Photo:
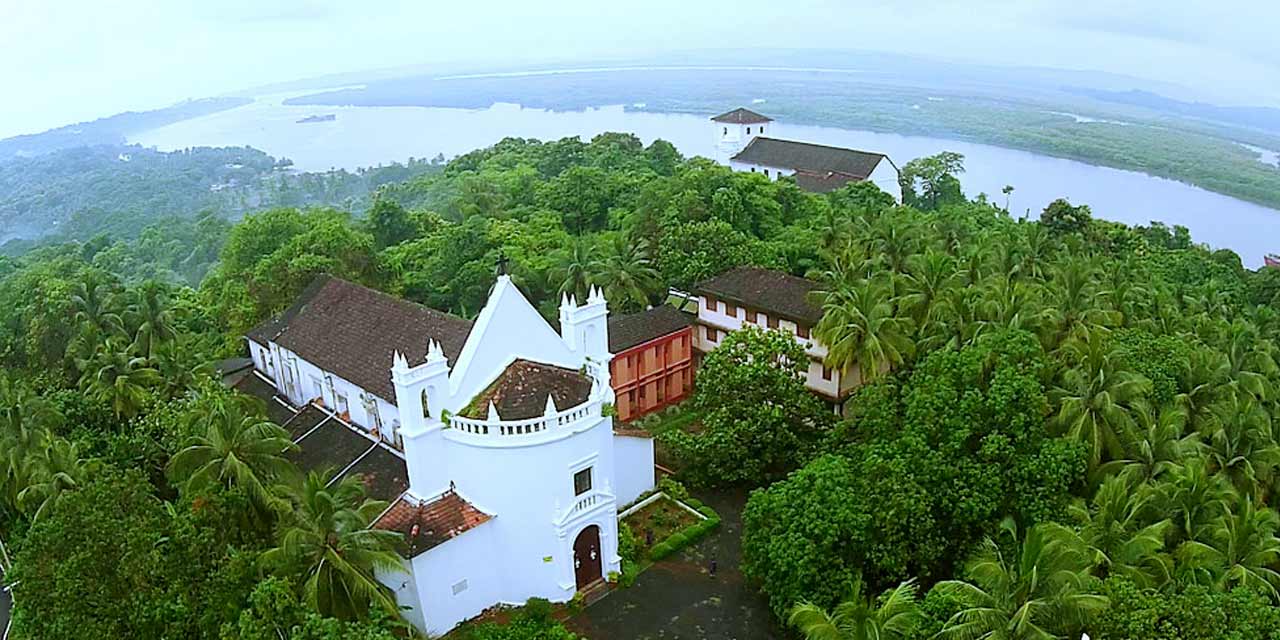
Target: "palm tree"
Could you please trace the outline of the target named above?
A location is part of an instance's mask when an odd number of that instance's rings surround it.
[[[117,341],[109,340],[98,347],[94,357],[84,363],[79,385],[86,393],[100,401],[110,405],[117,418],[130,418],[140,410],[147,397],[149,388],[159,383],[160,379],[156,370],[148,366],[145,358],[133,356],[127,348]]]
[[[1144,482],[1151,482],[1159,479],[1178,467],[1188,454],[1194,454],[1199,443],[1198,433],[1182,436],[1187,420],[1185,412],[1175,407],[1155,408],[1145,403],[1139,403],[1132,408],[1136,426],[1135,439],[1124,444],[1125,457],[1102,464],[1097,470],[1097,476],[1104,478],[1112,475],[1129,474]]]
[[[1225,590],[1238,586],[1264,591],[1274,601],[1280,600],[1280,573],[1274,568],[1280,558],[1280,538],[1276,534],[1280,526],[1280,516],[1272,509],[1256,506],[1252,497],[1246,496],[1236,510],[1223,515],[1212,529],[1207,541],[1191,541],[1181,557],[1208,568],[1206,573],[1214,578],[1215,585]]]
[[[201,424],[192,425],[199,434],[189,438],[185,446],[171,458],[168,468],[169,475],[188,493],[197,492],[214,485],[241,489],[262,508],[275,502],[268,487],[294,476],[296,470],[285,457],[285,452],[298,450],[283,428],[252,413],[241,401],[220,399],[202,403],[207,410],[192,413]]]
[[[964,607],[948,620],[938,636],[945,640],[1044,640],[1063,637],[1076,632],[1087,623],[1091,616],[1107,606],[1109,600],[1095,592],[1096,580],[1090,573],[1089,556],[1075,534],[1059,525],[1048,523],[1032,527],[1009,554],[991,538],[986,539],[977,554],[966,566],[968,581],[952,580],[941,582],[935,587],[941,594],[958,599]],[[1003,528],[1012,534],[1013,524],[1007,520]]]
[[[1125,576],[1141,587],[1158,587],[1169,580],[1172,570],[1170,558],[1162,552],[1167,531],[1173,524],[1167,519],[1155,520],[1154,515],[1157,511],[1157,494],[1130,474],[1108,477],[1101,485],[1089,504],[1077,503],[1070,508],[1079,529],[1080,538],[1093,556],[1093,563],[1100,578],[1116,575]]]
[[[1211,473],[1203,458],[1191,457],[1182,466],[1171,471],[1167,480],[1156,486],[1159,496],[1160,511],[1174,524],[1170,534],[1170,542],[1175,545],[1194,540],[1205,538],[1209,527],[1226,511],[1231,494],[1231,488],[1222,478]]]
[[[908,259],[909,272],[902,278],[904,290],[899,302],[910,314],[919,327],[932,318],[935,303],[948,291],[956,286],[957,276],[954,260],[949,254],[929,249],[923,254],[915,255]]]
[[[828,347],[827,366],[846,372],[857,365],[863,381],[869,381],[904,363],[915,349],[910,337],[911,320],[897,316],[887,286],[874,281],[865,281],[853,286],[840,286],[824,295],[823,316],[815,328],[814,336]]]
[[[49,437],[48,430],[61,422],[61,416],[47,401],[7,378],[0,377],[0,487],[9,506],[17,506],[19,493],[28,486],[35,454],[43,449]]]
[[[1217,427],[1201,448],[1211,471],[1222,476],[1243,495],[1261,499],[1275,468],[1280,465],[1280,449],[1275,442],[1270,415],[1251,395],[1242,391],[1234,391],[1213,407],[1213,421]]]
[[[1061,372],[1058,385],[1051,394],[1058,408],[1054,421],[1061,432],[1089,446],[1091,466],[1095,468],[1100,464],[1104,451],[1113,459],[1124,456],[1124,443],[1132,440],[1136,427],[1130,409],[1150,391],[1151,383],[1146,378],[1120,368],[1118,356],[1109,347],[1104,330],[1092,330],[1066,344],[1067,365]]]
[[[1098,303],[1108,293],[1099,289],[1096,283],[1096,268],[1087,258],[1072,258],[1053,270],[1052,279],[1044,287],[1046,302],[1044,316],[1047,333],[1047,347],[1056,348],[1068,337],[1082,328],[1093,328],[1101,326],[1110,326],[1116,323],[1115,314],[1102,309]]]
[[[848,596],[829,613],[817,605],[805,602],[793,607],[788,618],[789,625],[797,629],[806,640],[887,640],[911,638],[915,632],[919,621],[919,612],[916,600],[917,589],[913,581],[904,582],[882,595],[879,600],[863,592],[865,586],[860,576],[855,579]]]
[[[568,250],[561,253],[553,270],[555,280],[559,281],[559,293],[574,296],[579,301],[586,300],[591,284],[598,279],[599,263],[594,256],[594,246],[588,238],[580,236],[574,238]]]
[[[356,476],[347,476],[333,486],[326,486],[329,475],[313,471],[307,475],[302,487],[293,490],[293,516],[282,525],[277,546],[264,552],[259,558],[265,567],[288,575],[300,577],[305,599],[318,614],[347,620],[365,618],[371,606],[395,614],[397,609],[393,596],[374,576],[375,570],[397,571],[403,566],[395,550],[402,538],[401,534],[372,528],[373,520],[385,509],[386,503],[364,499],[364,487]]]
[[[602,286],[606,298],[615,310],[644,309],[660,288],[658,271],[654,268],[650,255],[649,243],[644,240],[629,241],[623,235],[617,235],[611,244],[604,260],[598,264],[599,272],[595,279],[596,284]]]
[[[1228,366],[1228,374],[1232,385],[1249,392],[1260,400],[1270,399],[1273,391],[1271,380],[1275,379],[1280,370],[1275,357],[1274,346],[1262,339],[1256,327],[1245,319],[1236,319],[1226,329],[1220,343],[1220,348],[1227,358]]]
[[[33,469],[26,487],[18,494],[18,503],[31,517],[33,521],[38,520],[52,507],[63,494],[78,489],[86,483],[96,467],[94,463],[81,458],[76,443],[59,438],[54,438],[46,445],[33,465]]]
[[[982,303],[981,292],[971,286],[947,290],[935,304],[933,317],[919,328],[919,348],[923,353],[944,348],[958,349],[973,343],[983,332],[985,327],[980,319]]]
[[[993,277],[991,283],[984,291],[985,296],[983,306],[984,316],[983,323],[989,327],[996,328],[1034,330],[1038,320],[1033,292],[1028,285],[1007,275]]]
[[[138,289],[135,300],[128,312],[129,319],[135,328],[133,346],[136,351],[148,359],[153,359],[157,348],[174,340],[177,335],[162,284],[149,280]]]
[[[1173,400],[1187,416],[1189,426],[1197,432],[1205,436],[1211,435],[1213,428],[1213,408],[1226,390],[1230,380],[1230,366],[1225,356],[1215,350],[1204,348],[1193,348],[1189,356],[1181,365],[1177,379],[1178,393]]]

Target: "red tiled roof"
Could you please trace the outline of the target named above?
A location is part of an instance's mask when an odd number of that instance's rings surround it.
[[[582,404],[588,399],[592,386],[590,378],[576,370],[526,360],[518,359],[506,368],[497,379],[477,395],[460,414],[464,417],[479,419],[487,419],[490,402],[494,404],[502,420],[519,420],[544,416],[548,393],[552,396],[557,409],[562,410]]]
[[[400,498],[374,525],[376,529],[401,532],[404,536],[404,546],[401,551],[404,556],[411,559],[490,520],[491,516],[479,510],[455,493],[451,491],[431,502],[416,504],[406,497]]]
[[[743,266],[735,268],[701,282],[694,286],[694,292],[701,295],[708,295],[772,314],[810,326],[821,320],[823,310],[809,302],[810,293],[821,288],[819,283],[777,271],[754,267]]]
[[[608,335],[610,352],[617,355],[631,348],[667,335],[675,333],[692,325],[695,315],[682,312],[671,306],[664,304],[647,310],[623,315],[613,315],[608,318]]]

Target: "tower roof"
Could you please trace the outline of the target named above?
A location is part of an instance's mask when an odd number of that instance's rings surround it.
[[[773,119],[747,109],[739,107],[738,108],[716,116],[710,119],[713,121],[732,124],[753,124],[769,122],[773,121]]]

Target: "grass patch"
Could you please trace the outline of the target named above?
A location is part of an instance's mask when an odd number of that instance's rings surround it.
[[[637,545],[642,557],[648,556],[652,548],[667,540],[679,532],[697,523],[701,520],[670,499],[663,498],[643,508],[627,517],[626,521],[637,539]]]

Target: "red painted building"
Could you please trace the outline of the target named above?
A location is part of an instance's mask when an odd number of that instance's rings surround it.
[[[629,421],[683,400],[692,389],[694,372],[692,341],[693,316],[665,304],[642,312],[610,317],[608,327],[610,353],[614,354],[610,368],[612,386],[615,392],[618,421]]]

